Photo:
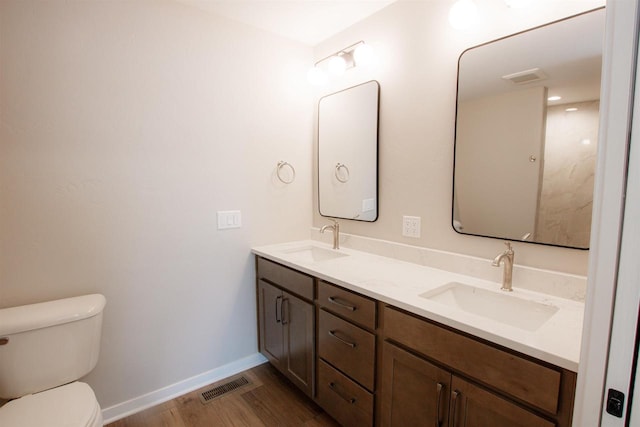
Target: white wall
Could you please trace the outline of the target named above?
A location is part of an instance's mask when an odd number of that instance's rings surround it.
[[[482,13],[482,21],[474,30],[456,31],[448,23],[449,1],[402,1],[395,3],[321,44],[315,50],[316,59],[320,59],[359,40],[364,40],[373,46],[379,57],[378,67],[372,70],[356,69],[347,72],[343,78],[318,91],[316,97],[371,79],[380,81],[380,117],[379,220],[373,224],[342,220],[341,228],[344,232],[483,257],[492,258],[503,249],[502,241],[456,234],[451,225],[452,175],[457,63],[458,57],[466,48],[603,5],[605,1],[535,1],[533,8],[521,10],[507,8],[503,0],[487,0],[479,3]],[[517,263],[572,273],[586,274],[588,252],[520,243],[515,245]],[[422,235],[420,239],[401,237],[402,215],[413,215],[422,217]],[[314,204],[314,227],[329,222],[318,214]]]
[[[0,308],[99,291],[107,297],[101,359],[88,379],[104,408],[246,357],[257,352],[254,267],[250,246],[306,238],[311,224],[311,180],[313,104],[305,73],[312,60],[312,49],[171,1],[87,2],[7,0],[0,3]],[[242,209],[242,229],[216,231],[216,210]],[[297,167],[297,180],[288,187],[274,179],[275,165],[282,158]]]

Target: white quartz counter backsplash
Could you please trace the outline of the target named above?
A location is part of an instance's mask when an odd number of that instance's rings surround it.
[[[472,257],[462,256],[436,251],[436,259],[446,264],[448,268],[436,268],[343,247],[338,251],[349,256],[319,261],[299,257],[291,250],[312,246],[331,250],[331,246],[321,242],[310,240],[256,247],[251,250],[255,254],[418,315],[564,368],[577,372],[579,360],[584,304],[571,298],[578,299],[586,282],[586,278],[524,267],[514,271],[514,291],[508,295],[558,307],[558,311],[536,331],[527,331],[507,323],[493,320],[429,300],[419,295],[448,283],[457,282],[490,290],[498,290],[501,284],[468,274],[482,268],[488,261]],[[530,291],[519,286],[519,280],[546,281],[540,285],[542,289],[561,289],[560,295]],[[453,268],[459,269],[463,274],[451,272]]]

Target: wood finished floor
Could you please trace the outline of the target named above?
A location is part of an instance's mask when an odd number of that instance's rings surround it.
[[[200,393],[212,387],[208,386],[107,425],[107,427],[238,427],[242,426],[259,427],[339,427],[339,425],[311,400],[299,391],[276,371],[270,364],[267,363],[241,373],[252,382],[206,404],[202,404],[199,397]],[[223,384],[237,376],[215,383],[215,385]]]

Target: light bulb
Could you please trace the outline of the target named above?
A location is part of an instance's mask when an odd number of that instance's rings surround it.
[[[345,59],[341,56],[334,56],[329,59],[327,67],[330,73],[336,75],[340,75],[344,73],[346,69],[347,65]]]
[[[353,53],[354,58],[356,66],[367,66],[372,65],[374,59],[374,55],[373,48],[369,45],[362,43],[356,47]]]
[[[453,28],[460,30],[469,28],[476,22],[478,13],[478,8],[473,0],[459,0],[454,4],[453,4],[449,12],[449,21]]]
[[[326,83],[328,79],[326,74],[323,70],[316,66],[309,68],[307,75],[307,78],[310,83],[314,85],[321,85]]]

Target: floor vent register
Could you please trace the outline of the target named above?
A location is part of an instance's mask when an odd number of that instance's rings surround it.
[[[208,403],[228,393],[250,384],[249,380],[243,376],[241,376],[233,380],[217,386],[200,393],[200,399],[203,404]]]

